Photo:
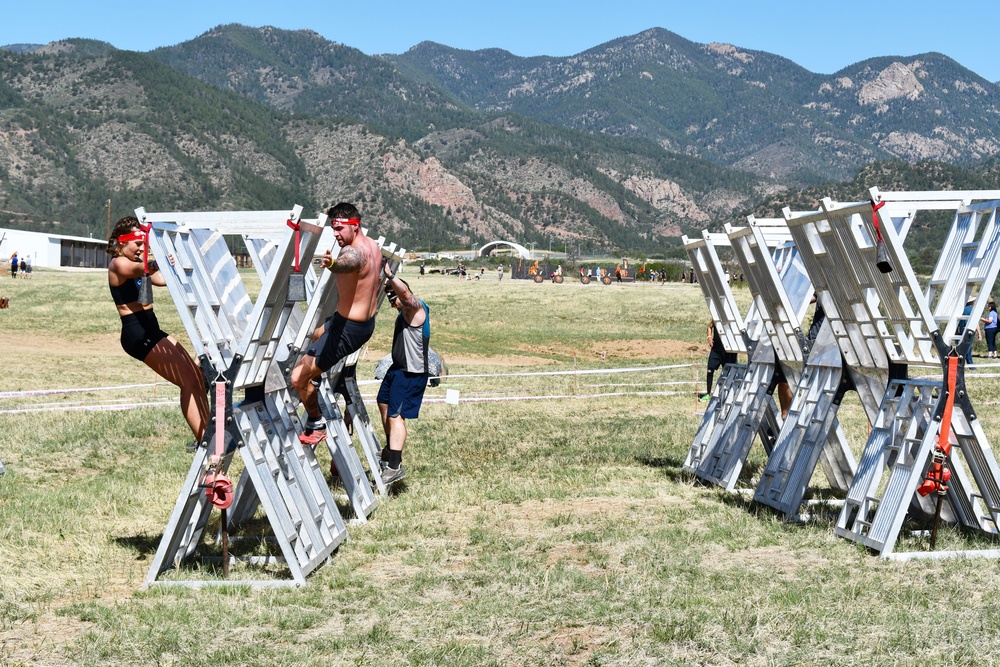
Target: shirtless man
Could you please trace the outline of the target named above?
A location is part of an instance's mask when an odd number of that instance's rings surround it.
[[[298,437],[303,444],[314,446],[326,440],[326,424],[321,414],[313,380],[334,366],[337,362],[361,348],[370,338],[374,330],[382,259],[377,243],[363,234],[360,228],[360,215],[355,205],[341,202],[327,211],[337,242],[341,249],[335,261],[329,249],[323,256],[322,266],[335,273],[338,298],[337,312],[314,332],[314,343],[292,371],[291,384],[297,390],[308,416],[304,433]]]

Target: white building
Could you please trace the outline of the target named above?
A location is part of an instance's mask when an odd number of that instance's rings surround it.
[[[0,228],[0,262],[9,266],[10,259],[16,251],[19,259],[27,257],[32,267],[47,267],[51,268],[68,267],[106,268],[110,257],[106,254],[107,240],[99,239],[24,231],[4,228]]]

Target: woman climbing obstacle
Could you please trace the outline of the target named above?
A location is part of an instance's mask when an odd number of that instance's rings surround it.
[[[185,418],[198,441],[203,437],[210,413],[204,380],[202,372],[185,348],[160,328],[151,304],[140,303],[140,286],[146,272],[143,255],[146,238],[136,218],[128,215],[118,221],[108,242],[107,253],[112,256],[108,271],[109,288],[122,322],[121,345],[125,352],[144,363],[158,374],[180,388],[180,405]],[[153,261],[149,263],[149,279],[152,285],[165,286],[165,280]]]

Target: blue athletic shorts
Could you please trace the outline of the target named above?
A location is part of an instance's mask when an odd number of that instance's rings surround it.
[[[401,417],[405,419],[417,419],[429,376],[425,373],[411,373],[399,368],[390,368],[384,377],[377,396],[377,403],[388,405],[387,415],[391,417]]]

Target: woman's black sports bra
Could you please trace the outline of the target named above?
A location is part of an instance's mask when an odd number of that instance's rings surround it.
[[[129,279],[119,286],[109,286],[112,297],[115,304],[120,306],[129,304],[139,300],[139,285],[142,279]]]

